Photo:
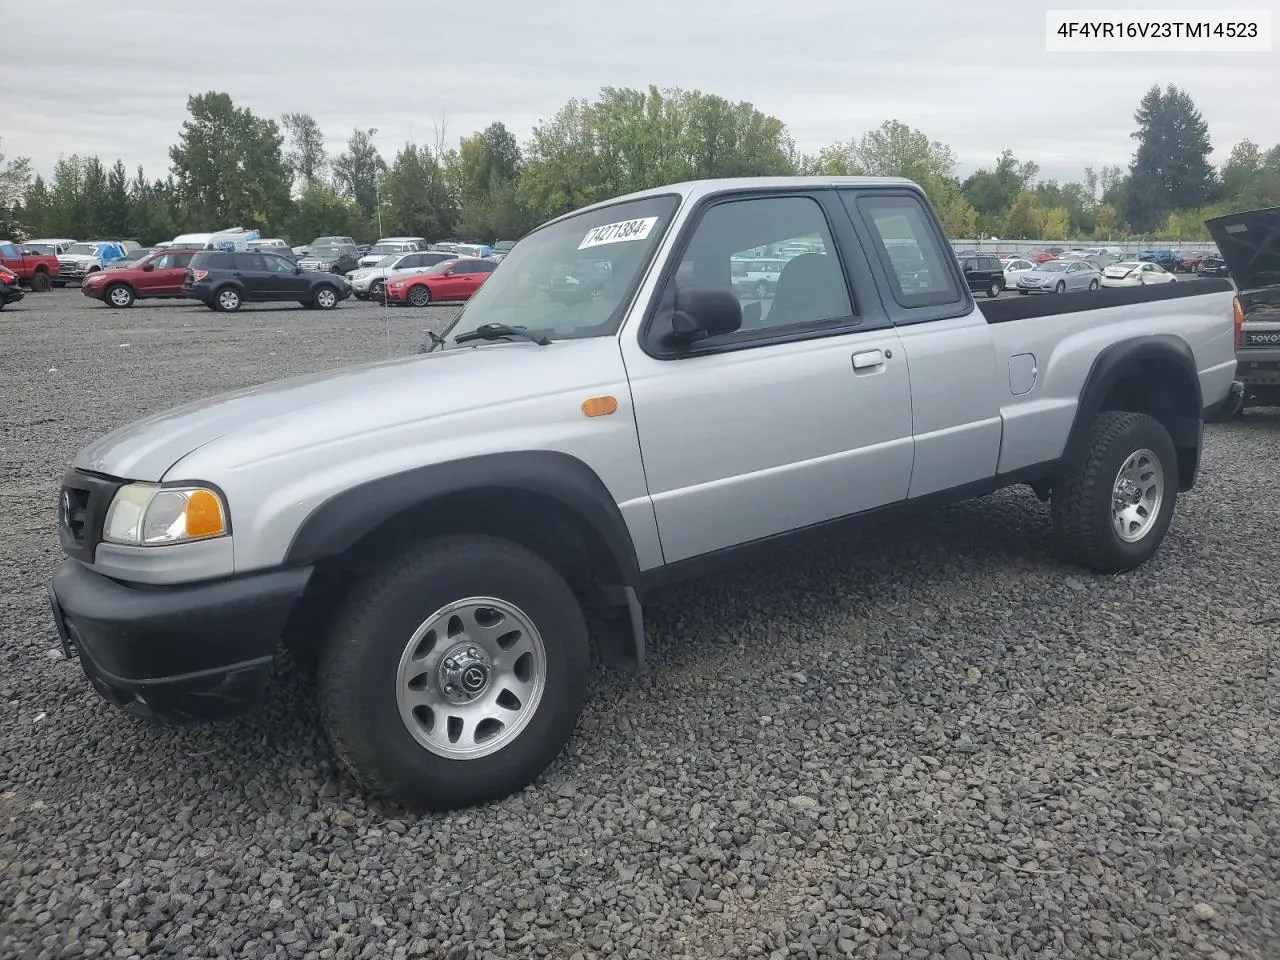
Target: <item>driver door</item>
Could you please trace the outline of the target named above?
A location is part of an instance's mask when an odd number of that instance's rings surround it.
[[[303,298],[308,291],[308,280],[297,273],[296,265],[282,256],[263,252],[261,256],[264,263],[264,286],[271,299],[288,299]]]

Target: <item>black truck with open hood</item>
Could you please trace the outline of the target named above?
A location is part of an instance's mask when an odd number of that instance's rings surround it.
[[[1217,245],[1237,288],[1234,310],[1236,335],[1237,377],[1245,386],[1244,406],[1280,406],[1280,206],[1230,214],[1206,221],[1206,225]]]

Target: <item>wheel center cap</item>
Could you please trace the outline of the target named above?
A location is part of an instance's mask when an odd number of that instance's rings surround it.
[[[440,661],[438,675],[439,689],[446,699],[455,703],[465,703],[474,700],[487,689],[491,675],[491,662],[484,648],[471,643],[463,643],[449,650]]]

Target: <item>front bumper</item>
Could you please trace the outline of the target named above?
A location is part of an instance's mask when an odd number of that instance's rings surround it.
[[[203,722],[225,719],[252,709],[262,698],[285,623],[311,577],[312,567],[278,569],[216,581],[162,587],[130,585],[99,575],[78,561],[66,558],[57,569],[48,590],[56,628],[66,656],[78,659],[87,679],[104,699],[128,713],[166,723]]]
[[[5,284],[0,286],[0,303],[7,304],[18,302],[25,297],[25,292],[16,284],[11,285]]]

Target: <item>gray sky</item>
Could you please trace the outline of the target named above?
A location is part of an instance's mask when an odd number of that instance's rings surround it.
[[[128,0],[104,7],[100,0],[59,0],[57,29],[23,31],[5,49],[0,78],[4,101],[0,148],[9,157],[25,155],[46,175],[60,154],[92,154],[161,175],[184,118],[187,94],[220,89],[261,115],[308,111],[317,118],[335,153],[354,126],[378,128],[377,143],[389,161],[404,141],[434,142],[433,121],[446,117],[449,142],[500,119],[521,139],[573,97],[593,98],[601,86],[681,86],[746,101],[784,121],[802,151],[854,137],[894,117],[953,147],[965,173],[992,162],[1003,147],[1040,164],[1044,177],[1076,178],[1085,165],[1127,164],[1132,152],[1132,113],[1150,84],[1175,82],[1190,93],[1208,122],[1218,163],[1242,137],[1270,146],[1280,140],[1280,104],[1274,96],[1280,52],[1236,54],[1046,54],[1044,11],[1103,5],[1062,0],[1008,4],[921,0],[898,3],[838,3],[833,0],[775,0],[606,2],[602,0],[482,0],[478,5],[412,0],[272,2],[268,0]],[[1197,8],[1214,5],[1126,0],[1125,8]],[[1251,0],[1234,5],[1280,10],[1276,0]]]

